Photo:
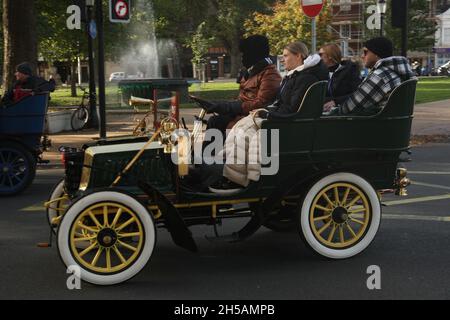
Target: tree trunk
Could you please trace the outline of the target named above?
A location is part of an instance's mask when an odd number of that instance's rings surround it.
[[[71,63],[71,74],[70,78],[71,90],[71,97],[77,97],[77,77],[76,75],[78,66],[77,61],[78,60],[73,60]]]
[[[14,75],[16,66],[25,61],[30,63],[35,73],[37,69],[37,44],[36,23],[34,1],[24,0],[3,0],[3,26],[4,44],[3,79],[4,89],[8,90],[15,78]]]

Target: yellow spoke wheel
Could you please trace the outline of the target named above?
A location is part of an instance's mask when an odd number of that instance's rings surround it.
[[[310,225],[316,239],[326,246],[332,248],[344,249],[351,246],[360,240],[364,235],[370,223],[371,211],[368,198],[358,186],[349,183],[339,182],[324,187],[316,196],[310,209]]]
[[[371,243],[375,237],[381,221],[381,205],[376,191],[368,181],[357,175],[347,172],[339,172],[324,177],[314,183],[304,197],[299,212],[298,222],[300,234],[308,247],[321,256],[332,259],[344,259],[352,257],[364,251]]]
[[[121,204],[110,202],[101,202],[88,207],[82,212],[78,216],[72,225],[70,232],[70,245],[73,256],[78,263],[89,271],[101,274],[112,274],[123,271],[131,265],[138,257],[142,249],[145,240],[144,235],[143,226],[137,214],[132,210]]]
[[[156,227],[152,215],[144,205],[131,194],[116,188],[111,188],[100,191],[92,192],[77,199],[66,211],[58,228],[57,239],[58,250],[61,258],[66,267],[73,266],[80,266],[81,280],[98,285],[112,285],[122,283],[131,279],[144,269],[151,257],[156,243]]]

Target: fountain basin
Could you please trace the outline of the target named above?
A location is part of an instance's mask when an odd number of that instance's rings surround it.
[[[131,96],[150,99],[154,99],[154,89],[162,91],[158,93],[158,99],[169,97],[171,96],[171,92],[179,92],[181,103],[185,103],[189,101],[188,92],[188,87],[196,81],[189,81],[185,79],[128,79],[119,81],[118,86],[122,95],[122,99],[123,103],[127,104]]]

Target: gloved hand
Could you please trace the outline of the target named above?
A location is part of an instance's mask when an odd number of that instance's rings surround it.
[[[215,103],[213,103],[203,99],[190,95],[190,99],[194,101],[200,105],[203,109],[207,111],[207,113],[212,113],[216,112],[214,110],[216,106]]]
[[[243,114],[242,106],[242,102],[240,101],[219,101],[221,102],[210,103],[212,104],[211,111],[219,114],[220,115],[229,115],[233,117]]]
[[[192,96],[189,97],[195,101],[204,109],[209,113],[217,113],[220,115],[226,115],[235,116],[239,115],[243,113],[242,106],[242,101],[222,101],[212,102],[205,100]]]

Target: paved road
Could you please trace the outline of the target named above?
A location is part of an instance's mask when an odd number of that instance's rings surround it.
[[[319,258],[306,249],[296,234],[278,234],[265,229],[260,230],[254,237],[241,244],[211,243],[204,238],[205,234],[213,234],[209,227],[194,227],[193,231],[201,253],[194,255],[174,246],[166,231],[159,231],[157,247],[150,263],[138,276],[131,281],[119,286],[104,288],[82,283],[82,290],[69,291],[66,287],[67,276],[55,248],[38,248],[35,244],[47,240],[48,232],[44,213],[40,208],[51,187],[62,176],[62,171],[57,169],[39,171],[34,185],[24,194],[18,197],[0,200],[0,299],[36,298],[89,299],[251,299],[408,299],[450,299],[450,177],[450,144],[435,144],[414,148],[414,162],[407,166],[415,183],[409,190],[410,195],[404,199],[390,196],[384,200],[390,205],[384,208],[384,219],[375,242],[361,255],[347,261],[329,261]],[[375,264],[381,268],[382,290],[371,291],[367,289],[367,267]],[[235,221],[225,224],[222,231],[233,231],[240,222]]]

